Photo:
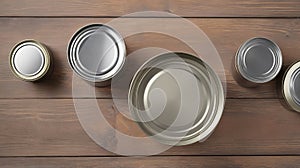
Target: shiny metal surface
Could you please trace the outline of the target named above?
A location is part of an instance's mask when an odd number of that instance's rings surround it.
[[[51,62],[50,61],[50,55],[48,49],[42,44],[36,41],[32,40],[26,40],[19,43],[11,50],[10,57],[10,66],[14,74],[18,77],[24,80],[29,81],[34,81],[39,79],[43,77],[48,71],[50,67]]]
[[[121,68],[123,65],[125,60],[126,52],[125,44],[120,34],[118,33],[110,27],[100,24],[92,24],[84,27],[77,31],[72,37],[68,47],[68,59],[71,66],[74,71],[82,78],[88,81],[93,82],[104,82],[111,79]]]
[[[130,110],[140,126],[147,134],[154,137],[161,143],[171,145],[185,145],[204,140],[211,134],[219,121],[224,107],[224,94],[221,82],[212,69],[198,58],[184,53],[168,53],[153,58],[146,62],[136,73],[131,83],[128,98]]]
[[[300,112],[300,61],[299,61],[290,66],[286,71],[283,80],[283,91],[283,95],[288,105],[294,110],[298,112]]]
[[[282,64],[282,55],[279,47],[273,42],[265,38],[254,38],[245,42],[239,49],[236,55],[235,59],[235,63],[236,69],[241,76],[245,79],[251,82],[256,83],[265,83],[270,81],[276,77],[280,71]]]

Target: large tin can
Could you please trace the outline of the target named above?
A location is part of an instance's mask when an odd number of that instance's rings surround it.
[[[69,43],[67,51],[68,55],[68,60],[71,67],[75,73],[83,79],[98,86],[105,86],[109,84],[111,79],[119,72],[123,65],[125,61],[126,53],[126,49],[125,44],[120,34],[112,28],[106,25],[100,24],[92,24],[83,27],[76,32],[71,39]]]
[[[259,84],[265,83],[270,81],[274,79],[279,73],[282,67],[282,56],[281,51],[277,44],[270,40],[265,38],[252,38],[247,41],[242,45],[241,45],[236,54],[234,58],[233,71],[233,76],[238,83],[243,86],[249,87],[253,87]]]
[[[36,81],[42,78],[51,72],[52,62],[50,51],[48,49],[45,45],[37,41],[33,40],[24,40],[15,45],[12,49],[9,55],[9,59],[10,67],[14,75],[19,78],[25,81]]]
[[[284,99],[287,104],[289,108],[295,111],[300,112],[300,61],[298,61],[290,66],[285,72],[282,82],[282,92]]]
[[[142,130],[150,136],[152,136],[160,142],[169,145],[187,145],[199,141],[203,141],[207,139],[216,127],[221,117],[223,111],[225,96],[221,81],[214,71],[205,63],[200,58],[184,53],[166,53],[152,58],[142,65],[133,78],[131,82],[128,97],[128,103],[130,111]]]

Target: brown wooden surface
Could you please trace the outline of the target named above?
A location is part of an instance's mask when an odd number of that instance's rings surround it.
[[[240,0],[202,0],[198,1],[192,0],[125,0],[127,1],[119,0],[115,1],[107,0],[101,0],[101,3],[97,0],[87,0],[83,1],[75,0],[71,1],[67,0],[54,0],[50,1],[44,0],[25,0],[21,1],[15,0],[2,0],[0,7],[0,16],[102,16],[119,16],[134,12],[143,11],[164,11],[186,17],[300,17],[300,2],[297,0],[287,0],[283,1],[277,0],[246,0],[248,1]]]
[[[97,22],[104,23],[112,19],[98,19],[80,18],[82,19],[64,18],[0,18],[0,25],[6,25],[0,27],[0,52],[0,56],[1,60],[0,65],[0,98],[72,98],[72,77],[73,73],[69,66],[67,61],[66,50],[68,42],[73,33],[79,28],[84,25]],[[300,59],[299,49],[300,43],[300,19],[207,19],[195,18],[190,20],[204,31],[215,45],[222,58],[225,68],[227,80],[227,98],[277,98],[276,82],[265,84],[257,88],[245,88],[238,85],[231,76],[231,63],[237,49],[246,40],[255,36],[260,36],[269,38],[275,41],[280,47],[284,56],[284,64],[288,65],[293,62]],[[9,69],[8,58],[8,53],[15,43],[23,39],[31,38],[36,39],[46,44],[53,51],[55,66],[53,75],[48,79],[38,84],[26,83],[15,78]],[[146,47],[159,47],[174,51],[179,51],[192,52],[192,50],[180,41],[165,35],[150,33],[145,33],[130,37],[125,39],[129,55],[133,51]],[[98,98],[111,98],[110,90],[109,86],[104,88],[97,88],[96,94]],[[121,19],[125,22],[132,22],[132,23],[149,21],[154,23],[163,20],[175,20],[173,19],[158,19],[142,18],[140,19]],[[81,93],[78,97],[92,97],[86,94],[85,89],[90,85],[85,85],[79,88]],[[200,43],[193,40],[193,44]],[[187,31],[186,36],[191,35]],[[127,30],[119,30],[125,32]],[[180,26],[177,30],[180,31]]]
[[[0,156],[91,156],[95,156],[112,155],[112,154],[97,146],[86,134],[81,127],[76,115],[72,99],[44,99],[40,100],[36,99],[30,99],[26,100],[0,100],[0,107],[2,107],[0,112],[1,118],[0,127],[1,131],[0,144]],[[275,99],[269,100],[245,99],[240,100],[234,99],[228,99],[226,103],[226,107],[220,123],[211,137],[204,143],[197,143],[192,145],[180,147],[173,147],[161,155],[266,155],[300,155],[300,115],[289,111],[282,107],[280,101]],[[109,122],[117,129],[127,134],[134,136],[139,136],[141,131],[133,122],[121,116],[112,106],[112,101],[109,99],[99,99],[99,106]],[[87,103],[92,100],[86,99],[82,101]]]
[[[135,0],[121,1],[105,0],[101,1],[95,0],[80,1],[76,0],[55,0],[51,1],[41,0],[0,0],[0,7],[0,167],[119,167],[256,167],[300,167],[300,115],[286,109],[282,102],[282,97],[276,92],[280,78],[256,88],[244,88],[236,84],[232,76],[230,67],[233,56],[240,45],[249,38],[263,36],[271,39],[279,45],[282,51],[285,66],[300,59],[299,49],[300,43],[300,0],[281,1],[277,0],[229,0],[225,1],[217,0]],[[139,158],[135,157],[120,157],[103,149],[90,139],[81,126],[75,112],[72,96],[72,73],[67,61],[66,50],[69,39],[78,28],[90,23],[105,23],[117,17],[134,12],[146,10],[157,10],[179,15],[185,17],[199,27],[208,35],[220,54],[225,67],[227,82],[227,97],[225,109],[221,121],[212,136],[206,142],[180,147],[174,147],[157,156]],[[39,40],[48,46],[53,53],[55,67],[52,76],[37,83],[22,82],[13,76],[8,65],[8,52],[18,41],[29,38]],[[143,132],[138,128],[136,124],[122,116],[115,108],[112,99],[110,87],[95,89],[99,105],[106,118],[112,126],[124,133],[131,135],[144,136]],[[159,47],[174,51],[192,52],[190,48],[178,40],[165,35],[154,33],[144,33],[125,38],[128,54],[145,47]],[[139,16],[139,18],[122,18],[121,22],[129,22],[133,24],[137,22],[175,22],[180,18],[160,18],[156,16]],[[75,98],[89,102],[93,96],[87,94],[86,90],[95,88],[82,81],[77,89],[79,93]],[[194,35],[186,31],[185,37],[189,38]],[[127,112],[126,108],[122,108],[122,112]],[[192,44],[199,44],[196,39]],[[178,26],[178,31],[184,31]],[[120,32],[129,30],[123,28]],[[123,94],[120,98],[127,96]],[[126,101],[122,100],[125,106]]]
[[[71,168],[75,167],[86,168],[94,168],[98,167],[105,168],[114,168],[118,167],[127,168],[165,168],[169,167],[176,168],[220,168],[218,167],[227,168],[244,167],[255,168],[259,167],[268,168],[284,168],[288,167],[292,168],[300,166],[300,158],[295,156],[277,156],[273,157],[265,156],[236,157],[224,157],[226,156],[219,157],[215,157],[207,156],[203,157],[199,156],[195,157],[188,157],[139,157],[123,158],[125,157],[101,158],[89,157],[79,158],[61,157],[47,158],[43,157],[39,158],[10,158],[0,159],[0,163],[3,168],[28,167],[48,168],[51,167],[64,167]]]

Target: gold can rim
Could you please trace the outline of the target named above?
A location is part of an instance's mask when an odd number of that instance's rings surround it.
[[[10,67],[13,73],[16,77],[25,81],[36,81],[40,79],[45,76],[50,68],[51,60],[50,52],[49,51],[45,45],[33,39],[26,39],[17,43],[11,50],[9,56],[9,61]],[[22,45],[24,45],[25,44],[29,44],[36,47],[42,52],[44,63],[40,71],[35,74],[30,76],[22,74],[16,69],[15,64],[13,59],[15,54],[16,54],[18,48]]]
[[[288,68],[285,72],[283,78],[282,84],[283,88],[282,87],[283,96],[286,102],[289,106],[292,109],[298,112],[300,112],[300,105],[296,103],[290,90],[291,80],[293,73],[299,69],[300,69],[300,61],[297,61],[288,67]]]

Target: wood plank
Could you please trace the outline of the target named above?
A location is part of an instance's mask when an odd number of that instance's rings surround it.
[[[177,156],[175,157],[114,157],[110,158],[94,157],[70,157],[46,158],[42,157],[36,158],[0,158],[1,167],[6,168],[31,167],[38,167],[42,168],[51,167],[61,167],[72,168],[76,167],[85,168],[95,168],[93,167],[112,168],[119,167],[126,168],[130,168],[134,167],[139,168],[149,168],[147,167],[156,168],[166,167],[179,168],[185,167],[194,168],[208,168],[206,167],[215,168],[234,167],[245,168],[243,167],[252,168],[262,167],[267,168],[300,167],[300,158],[296,156],[255,156],[245,157],[241,156],[227,157],[224,156],[220,157],[215,157],[211,156],[203,157],[199,156],[195,157],[183,157]]]
[[[72,97],[72,71],[67,62],[66,50],[68,41],[74,32],[82,26],[91,23],[105,23],[112,19],[70,18],[1,18],[0,37],[0,98],[68,98]],[[254,89],[252,88],[244,88],[238,85],[231,76],[231,68],[232,59],[237,49],[243,42],[252,37],[261,36],[269,38],[275,41],[281,47],[284,57],[284,64],[288,65],[294,61],[299,60],[300,56],[297,51],[299,46],[300,32],[300,28],[299,19],[189,19],[195,24],[202,29],[210,38],[215,45],[221,56],[225,67],[227,80],[227,98],[277,98],[276,86],[276,82],[271,82]],[[53,73],[51,77],[39,83],[29,83],[18,80],[12,74],[8,65],[8,54],[13,45],[19,41],[28,38],[32,38],[40,41],[46,44],[53,52],[55,65]],[[159,47],[174,51],[193,52],[190,48],[178,40],[168,36],[155,33],[145,33],[132,36],[125,39],[127,47],[129,53],[145,47]],[[122,19],[123,22],[128,22],[134,25],[138,22],[146,22],[150,23],[171,21],[176,23],[176,19],[142,18],[136,19],[135,18]],[[111,98],[110,87],[96,89],[96,96],[99,98]],[[86,93],[86,89],[95,89],[84,83],[77,91],[79,92],[78,97],[92,97]],[[188,38],[194,35],[187,32],[186,37]],[[118,31],[129,31],[129,27]],[[193,44],[199,44],[199,41],[192,41]],[[177,31],[183,31],[179,26]]]
[[[103,0],[100,2],[96,0],[88,0],[83,2],[76,0],[71,1],[65,0],[55,0],[51,1],[41,0],[25,0],[21,2],[16,0],[2,0],[0,4],[0,16],[119,16],[138,11],[164,11],[186,17],[300,17],[300,2],[296,0],[288,0],[284,1],[272,0],[250,0],[246,1],[240,0],[229,0],[225,1],[219,0],[212,0],[208,1],[204,0],[199,1],[187,0],[139,0],[119,1]]]
[[[0,100],[0,156],[104,156],[114,155],[95,144],[86,134],[81,127],[74,110],[73,101],[70,99],[29,99],[25,100]],[[300,155],[300,114],[286,110],[279,101],[274,99],[270,100],[247,99],[237,100],[228,98],[223,116],[218,126],[212,136],[206,142],[180,147],[174,147],[163,153],[163,155]],[[131,136],[142,136],[141,131],[137,125],[120,114],[113,106],[112,100],[108,99],[99,99],[98,102],[101,109],[108,122],[120,131]],[[84,98],[83,103],[87,105],[90,100]],[[127,112],[125,108],[121,108],[121,112]],[[88,106],[83,109],[91,110]],[[111,142],[118,142],[111,138]]]

